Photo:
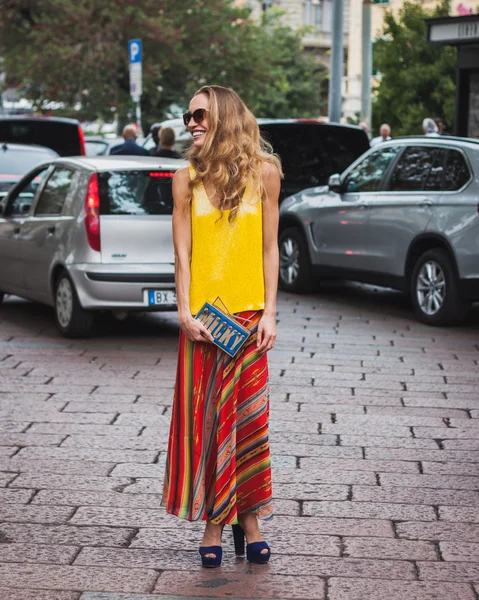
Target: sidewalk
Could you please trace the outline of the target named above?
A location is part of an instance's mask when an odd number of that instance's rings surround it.
[[[271,437],[276,517],[262,529],[274,552],[269,566],[247,564],[234,556],[230,530],[224,532],[225,557],[221,569],[201,569],[197,549],[203,525],[186,523],[169,516],[159,507],[175,371],[177,328],[174,315],[137,317],[129,323],[117,324],[90,341],[65,341],[56,334],[50,309],[9,300],[0,311],[0,600],[143,600],[185,598],[336,600],[479,600],[479,312],[460,328],[431,329],[416,322],[398,293],[378,293],[351,286],[348,293],[332,289],[314,297],[280,296],[278,344],[270,359],[271,391]]]

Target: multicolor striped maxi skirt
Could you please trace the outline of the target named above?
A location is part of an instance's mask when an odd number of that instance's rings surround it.
[[[268,435],[269,399],[267,356],[256,353],[256,333],[261,311],[237,313],[243,319],[250,319],[246,326],[253,332],[244,347],[233,359],[210,343],[191,342],[180,332],[178,363],[162,503],[168,512],[190,521],[207,520],[217,524],[236,523],[239,513],[252,512],[265,519],[272,517],[272,489],[270,455]]]

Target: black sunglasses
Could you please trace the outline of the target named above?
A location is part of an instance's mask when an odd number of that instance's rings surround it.
[[[192,112],[189,111],[183,114],[183,121],[185,126],[187,127],[192,117],[196,124],[200,123],[205,119],[206,113],[210,110],[202,108],[199,108]]]

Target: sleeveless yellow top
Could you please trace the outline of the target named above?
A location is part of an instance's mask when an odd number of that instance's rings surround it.
[[[230,210],[224,210],[223,215],[211,202],[202,183],[193,189],[191,210],[192,240],[190,295],[190,308],[193,315],[197,314],[206,301],[211,303],[219,296],[230,313],[264,309],[265,298],[263,268],[262,204],[260,199],[247,188],[240,204],[240,208],[232,222],[228,221]],[[194,177],[194,169],[190,166],[190,176]]]

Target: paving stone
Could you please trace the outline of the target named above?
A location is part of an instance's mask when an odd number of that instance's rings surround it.
[[[134,436],[139,434],[141,430],[141,426],[133,427],[114,425],[97,425],[89,424],[67,423],[34,423],[28,430],[32,433],[42,433],[53,434],[60,433],[64,435],[70,434],[91,435],[106,435],[111,436],[115,435],[128,436]]]
[[[5,523],[0,525],[0,535],[3,543],[64,544],[68,545],[109,546],[126,546],[134,533],[134,530],[123,528],[95,527],[77,527],[70,525],[13,524],[11,523]]]
[[[132,393],[128,394],[108,395],[94,393],[94,394],[83,395],[75,394],[56,394],[51,398],[54,400],[62,401],[66,403],[81,403],[87,405],[91,403],[109,405],[107,404],[118,403],[122,405],[131,406],[137,399],[139,395]],[[97,412],[103,412],[102,410]]]
[[[397,472],[404,473],[419,473],[419,469],[417,463],[409,461],[392,460],[392,461],[383,460],[347,459],[340,459],[317,457],[312,458],[300,458],[300,465],[301,469],[309,470],[316,469],[333,469],[351,471]]]
[[[25,458],[17,458],[17,455],[10,459],[0,459],[0,469],[13,472],[32,473],[45,473],[85,475],[94,475],[105,476],[109,474],[114,467],[114,463],[105,463],[90,461],[74,461],[50,459],[32,460]]]
[[[161,502],[161,494],[126,494],[118,492],[112,492],[104,491],[98,492],[90,491],[48,490],[40,490],[33,500],[32,505],[44,505],[87,506],[129,508],[159,509]],[[0,502],[1,500],[1,489],[0,491]]]
[[[11,543],[9,544],[0,544],[0,563],[10,562],[19,563],[35,563],[58,564],[71,564],[78,554],[79,548],[74,546],[34,544],[19,544]]]
[[[144,569],[130,569],[87,567],[89,568],[70,566],[29,564],[28,566],[11,564],[0,564],[0,579],[5,586],[14,585],[28,588],[37,587],[41,588],[47,585],[49,589],[67,590],[104,591],[145,592],[150,591],[158,576],[156,572]]]
[[[113,401],[109,402],[69,402],[62,411],[66,413],[112,413],[113,411],[117,412],[140,413],[156,414],[163,415],[166,409],[166,405],[162,404],[149,404],[147,409],[143,403],[143,405],[137,404],[127,404]]]
[[[438,555],[435,546],[431,542],[396,539],[385,539],[354,537],[344,539],[344,556],[360,558],[372,558],[402,560],[421,560],[434,561],[438,560]]]
[[[386,600],[405,600],[450,600],[454,598],[462,600],[476,600],[471,586],[467,584],[420,582],[414,582],[391,580],[391,581],[372,579],[360,579],[332,578],[329,582],[329,600]]]
[[[304,503],[303,508],[303,514],[307,516],[323,516],[367,518],[401,520],[436,521],[436,516],[432,507],[416,505],[394,504],[363,502],[313,502],[309,501]]]
[[[0,522],[31,523],[56,524],[66,523],[73,514],[73,509],[69,507],[63,507],[37,506],[18,504],[6,504],[0,507]]]
[[[343,414],[338,414],[336,418],[336,423],[338,427],[344,425],[356,425],[359,423],[363,426],[371,425],[372,426],[392,426],[396,426],[441,427],[447,427],[442,418],[416,416],[407,414],[403,415],[391,414],[380,415],[376,414],[368,414],[363,415],[359,418],[353,415]]]
[[[426,461],[432,461],[441,462],[448,461],[460,463],[468,462],[475,462],[479,463],[479,452],[469,451],[440,450],[437,445],[435,450],[420,449],[422,450],[410,449],[388,448],[366,448],[365,453],[367,459]],[[465,465],[460,464],[459,468]]]
[[[474,463],[470,462],[466,463],[452,462],[429,462],[426,461],[422,462],[423,468],[423,472],[427,474],[439,474],[443,475],[447,474],[479,477],[479,463]]]
[[[445,561],[470,562],[479,563],[479,543],[470,543],[462,541],[461,542],[445,541],[441,541],[439,545],[442,556]]]
[[[473,428],[466,428],[458,426],[454,428],[447,428],[423,427],[414,427],[414,433],[417,438],[430,438],[447,440],[448,439],[477,439],[478,432]]]
[[[391,415],[398,416],[405,420],[407,416],[418,417],[436,417],[442,420],[444,417],[453,417],[461,419],[468,419],[469,417],[466,411],[452,408],[443,408],[413,407],[409,406],[403,407],[377,406],[369,406],[367,410],[367,415]]]
[[[338,471],[333,469],[327,470],[321,470],[316,471],[304,469],[283,469],[274,473],[274,481],[277,483],[315,483],[338,484],[348,484],[377,485],[376,479],[373,472],[363,471]]]
[[[402,425],[395,426],[368,424],[362,424],[359,419],[356,423],[339,424],[333,423],[323,423],[321,431],[326,434],[344,435],[345,434],[353,435],[384,436],[398,437],[402,438],[413,437],[410,428]],[[445,427],[444,431],[451,431]],[[426,429],[434,429],[432,428],[423,428]]]
[[[99,435],[69,435],[61,445],[65,448],[97,448],[125,450],[160,450],[167,447],[167,439],[159,440],[152,437],[139,436],[131,437],[117,435],[113,436]]]
[[[160,464],[142,464],[128,463],[117,465],[111,473],[112,476],[119,477],[144,478],[149,478],[162,479],[164,475],[165,469],[164,463],[167,456],[163,456]],[[294,466],[295,462],[290,466]]]
[[[479,523],[479,502],[474,506],[440,506],[439,511],[440,519],[446,521],[468,523]],[[445,500],[443,500],[444,504]]]
[[[152,463],[156,458],[159,452],[146,450],[114,450],[85,448],[41,447],[30,447],[21,449],[17,456],[20,459],[28,459],[41,458],[51,460],[59,459],[62,460],[86,460],[102,462],[121,462]]]
[[[180,581],[175,571],[166,571],[161,574],[154,589],[155,594],[169,594],[173,589],[177,594],[189,596],[193,593],[198,596],[211,598],[211,591],[224,597],[229,597],[233,595],[254,599],[281,598],[308,600],[324,600],[324,579],[310,575],[306,575],[302,577],[275,575],[266,575],[261,571],[257,570],[241,577],[239,573],[236,577],[222,577],[211,569],[204,569],[196,573],[183,573]]]
[[[334,446],[318,446],[311,444],[296,444],[293,448],[288,444],[272,442],[271,445],[271,450],[272,456],[280,454],[293,454],[299,457],[307,457],[311,456],[325,458],[358,459],[362,459],[362,453],[361,448]]]
[[[353,486],[353,493],[352,498],[354,501],[371,502],[380,502],[414,504],[438,505],[442,503],[452,506],[454,511],[461,506],[479,506],[479,492],[466,490],[435,489],[431,488],[394,487],[378,486]]]
[[[165,524],[171,521],[171,517],[162,509],[158,506],[158,510],[109,507],[80,507],[75,514],[70,523],[77,525],[105,525],[135,527],[154,527],[161,523]]]
[[[431,581],[456,582],[464,582],[479,581],[479,563],[457,562],[440,563],[436,564],[421,561],[416,564],[418,564],[420,580]]]
[[[445,450],[472,450],[474,451],[479,450],[479,439],[453,439],[449,440],[445,440],[441,442]]]
[[[0,433],[21,433],[28,425],[24,422],[4,421],[0,421]]]
[[[3,600],[80,600],[80,593],[78,592],[43,590],[31,590],[8,588],[0,587],[0,597]]]
[[[337,485],[311,484],[306,483],[294,484],[287,484],[274,483],[273,488],[273,497],[294,499],[299,500],[329,500],[333,501],[346,500],[349,493],[349,487],[345,485]]]
[[[399,538],[431,540],[440,540],[458,542],[462,541],[469,542],[476,542],[479,537],[479,524],[455,523],[442,521],[434,523],[416,522],[400,522],[395,525]]]
[[[425,487],[441,489],[466,489],[475,490],[479,489],[479,478],[464,476],[440,475],[432,475],[424,474],[416,475],[389,473],[381,473],[380,477],[381,485],[390,486],[421,487]]]
[[[23,433],[0,433],[0,445],[13,446],[18,446],[22,447],[27,446],[56,446],[60,444],[65,437],[64,435],[55,435]]]
[[[33,488],[38,489],[42,488],[51,489],[90,490],[97,491],[101,490],[110,491],[114,491],[119,487],[127,485],[131,483],[130,478],[108,477],[94,477],[67,475],[41,474],[31,474],[21,473],[10,486],[13,488]]]
[[[406,406],[417,407],[432,407],[437,409],[441,408],[452,409],[462,409],[464,410],[473,408],[478,404],[471,395],[469,398],[457,399],[440,397],[432,398],[423,397],[422,395],[418,396],[413,396],[405,394],[403,401]]]
[[[385,437],[369,435],[358,435],[340,434],[340,440],[341,446],[357,446],[369,448],[392,448],[430,449],[437,450],[438,446],[434,439],[417,439],[410,437],[405,438],[397,437]]]

